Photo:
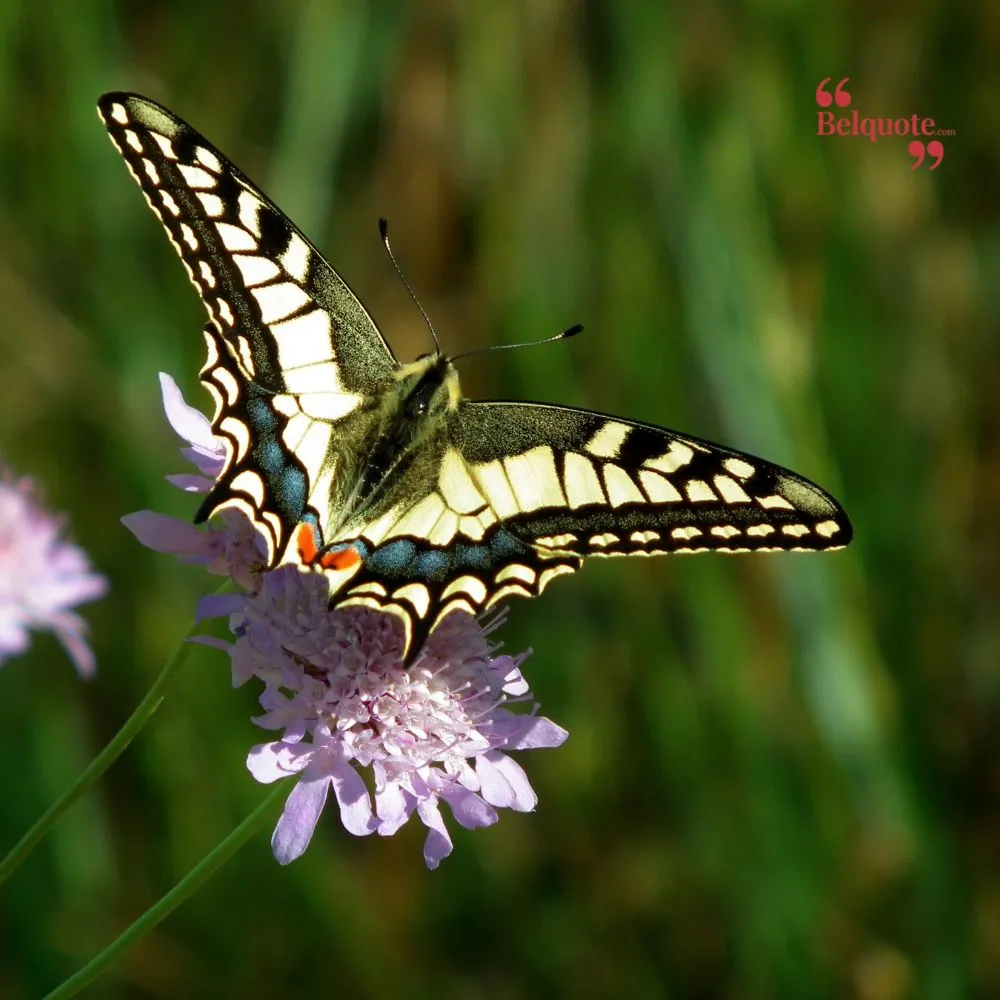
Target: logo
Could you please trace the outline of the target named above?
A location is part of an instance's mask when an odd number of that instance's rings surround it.
[[[828,76],[820,82],[815,93],[816,102],[821,110],[817,111],[817,136],[862,137],[873,143],[885,138],[912,137],[907,147],[908,154],[915,159],[911,172],[921,166],[928,154],[934,159],[927,169],[935,170],[944,159],[944,147],[937,137],[925,143],[924,139],[933,136],[954,136],[955,129],[939,129],[934,119],[914,114],[908,117],[861,117],[856,107],[847,114],[840,114],[831,107],[835,104],[838,109],[849,109],[853,99],[845,88],[851,78],[843,78],[836,85],[832,93],[826,89],[832,78]]]

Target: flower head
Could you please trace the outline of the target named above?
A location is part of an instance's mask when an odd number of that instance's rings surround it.
[[[288,565],[265,570],[263,547],[248,540],[248,522],[236,513],[203,531],[147,511],[122,519],[144,544],[207,564],[214,572],[227,572],[240,584],[242,593],[203,599],[200,616],[228,615],[235,641],[200,640],[224,648],[231,658],[235,686],[256,678],[263,686],[256,724],[277,734],[277,738],[252,748],[246,764],[254,777],[264,783],[295,775],[297,779],[271,840],[275,856],[282,865],[299,857],[308,846],[331,789],[345,828],[355,835],[392,835],[416,814],[428,829],[424,858],[431,869],[453,850],[440,808],[444,802],[460,825],[471,828],[495,824],[499,808],[531,811],[538,801],[522,768],[507,754],[514,750],[560,746],[568,733],[532,709],[515,713],[511,708],[528,700],[530,690],[519,669],[525,657],[500,656],[487,637],[500,623],[501,614],[485,624],[466,614],[451,614],[431,635],[413,666],[403,666],[401,626],[392,615],[363,608],[330,609],[329,583],[323,574]],[[183,489],[206,492],[221,468],[223,451],[202,415],[185,404],[172,379],[160,376],[170,424],[193,445],[186,453],[204,475],[172,478]]]
[[[86,552],[62,537],[64,522],[41,506],[30,479],[16,479],[0,463],[0,664],[9,656],[25,651],[29,644],[29,630],[51,630],[61,642],[82,677],[94,673],[94,657],[86,641],[86,622],[70,608],[103,595],[107,588],[106,580],[92,571]]]
[[[452,846],[438,806],[444,801],[460,824],[470,828],[495,824],[501,807],[530,812],[537,800],[524,772],[506,751],[560,745],[568,734],[548,720],[529,713],[516,714],[509,709],[529,691],[519,669],[523,657],[494,656],[486,636],[498,622],[483,627],[473,617],[456,612],[434,631],[413,667],[403,667],[401,629],[392,616],[359,607],[329,612],[326,578],[284,566],[264,576],[259,593],[244,598],[235,642],[229,648],[236,684],[255,676],[264,683],[258,726],[280,732],[279,739],[253,747],[246,763],[254,777],[265,783],[294,774],[299,776],[271,841],[280,863],[294,861],[307,847],[329,792],[333,791],[344,826],[353,834],[394,834],[415,812],[429,829],[423,855],[429,867],[436,867]],[[359,771],[371,768],[373,796]]]

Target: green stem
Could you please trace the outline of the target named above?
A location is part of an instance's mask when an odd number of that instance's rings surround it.
[[[182,665],[193,649],[194,644],[183,640],[179,645],[142,701],[120,730],[75,781],[43,814],[0,863],[0,885],[33,850],[64,812],[85,792],[90,788],[124,750],[161,704],[166,693]],[[192,630],[188,635],[197,634],[197,630]]]
[[[109,967],[140,938],[162,920],[191,895],[263,825],[276,801],[286,793],[286,783],[282,780],[250,815],[200,862],[172,889],[88,964],[47,995],[46,1000],[64,1000],[75,995],[92,982]]]

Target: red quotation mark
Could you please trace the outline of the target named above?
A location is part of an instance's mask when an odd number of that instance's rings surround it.
[[[835,102],[838,107],[844,108],[851,104],[851,95],[842,88],[849,82],[850,78],[843,78],[836,86],[832,95],[824,89],[832,78],[828,77],[822,80],[818,86],[815,94],[816,102],[820,107],[828,107]]]
[[[911,172],[916,169],[923,163],[925,154],[925,148],[924,143],[919,140],[912,140],[908,147],[908,153],[915,158],[915,162],[911,168]],[[927,168],[932,171],[937,168],[943,160],[944,152],[943,144],[937,140],[933,140],[926,145],[926,152],[936,159],[934,163]]]

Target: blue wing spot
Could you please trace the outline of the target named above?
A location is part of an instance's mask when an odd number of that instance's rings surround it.
[[[416,556],[417,548],[413,542],[403,539],[398,539],[385,544],[374,550],[365,561],[366,568],[370,571],[390,577],[398,576],[404,573]]]
[[[489,544],[491,554],[497,561],[517,556],[522,556],[528,551],[527,547],[507,531],[501,529],[490,539]]]
[[[305,506],[307,497],[307,483],[305,473],[300,469],[287,465],[276,478],[273,488],[280,510],[293,520],[298,520]]]
[[[271,406],[263,399],[251,399],[246,400],[246,408],[248,423],[258,436],[262,436],[276,433],[279,427],[278,418]]]
[[[486,569],[491,565],[492,561],[489,549],[483,545],[471,545],[459,543],[454,550],[454,559],[455,565],[463,569],[469,568],[474,569]]]
[[[513,558],[524,558],[530,550],[512,534],[501,530],[494,534],[492,538],[479,544],[457,543],[453,549],[430,548],[407,539],[396,539],[382,545],[370,552],[361,551],[367,572],[373,575],[394,578],[404,577],[434,582],[445,581],[451,572],[488,570],[495,565],[509,561]]]
[[[285,454],[280,444],[273,437],[266,440],[259,442],[255,450],[255,458],[262,470],[268,475],[274,477],[279,476],[286,461]]]
[[[422,553],[417,557],[415,568],[417,577],[433,581],[441,581],[445,579],[452,564],[452,555],[445,550],[433,549]]]

